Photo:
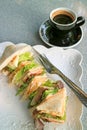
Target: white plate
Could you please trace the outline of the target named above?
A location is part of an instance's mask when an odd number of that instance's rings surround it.
[[[3,130],[34,130],[33,119],[32,120],[31,114],[27,108],[27,102],[21,102],[19,99],[19,97],[15,96],[15,92],[16,93],[14,88],[10,88],[8,83],[6,77],[0,75],[0,129]],[[82,87],[81,84],[82,67],[81,68],[82,55],[77,50],[73,49],[64,50],[57,47],[55,47],[48,49],[41,45],[38,45],[34,46],[34,48],[41,53],[45,53],[46,55],[53,64],[57,67],[67,76],[79,86]],[[66,130],[82,130],[81,116],[82,112],[82,105],[75,95],[74,94],[68,87],[65,83],[65,87],[67,88],[68,99],[67,104],[67,113],[66,111],[67,117],[66,122],[63,124],[57,124],[55,125],[51,123],[47,123],[44,130]],[[10,42],[3,42],[5,43],[0,43],[0,57],[6,45],[13,44]],[[59,77],[55,75],[54,75],[51,77],[58,79],[59,79]]]

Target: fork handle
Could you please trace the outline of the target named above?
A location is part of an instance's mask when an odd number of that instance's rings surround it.
[[[54,68],[55,73],[59,75],[64,81],[75,93],[79,99],[82,103],[83,104],[87,107],[87,94],[79,87],[66,76],[59,70],[55,67]]]

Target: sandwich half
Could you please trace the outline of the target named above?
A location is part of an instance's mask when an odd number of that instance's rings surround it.
[[[61,81],[57,81],[55,84],[55,86],[51,87],[44,86],[39,88],[37,92],[32,94],[30,98],[31,100],[29,106],[29,107],[33,109],[33,117],[37,119],[42,119],[43,121],[52,122],[59,123],[63,123],[65,121],[66,117],[66,98],[67,100],[66,90]]]

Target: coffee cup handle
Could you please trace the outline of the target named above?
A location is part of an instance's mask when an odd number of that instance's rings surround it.
[[[85,22],[85,18],[81,16],[80,15],[77,19],[76,25],[77,27],[83,25]]]

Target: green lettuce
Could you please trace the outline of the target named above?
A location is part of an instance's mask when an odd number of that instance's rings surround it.
[[[29,97],[30,100],[32,100],[37,93],[37,91],[35,91],[31,93]]]
[[[34,67],[36,67],[38,65],[34,62],[29,63],[31,64],[26,65],[22,68],[20,68],[22,69],[18,71],[16,75],[15,74],[13,81],[14,79],[14,83],[16,83],[20,82],[20,80],[25,72],[33,68]]]
[[[32,60],[33,58],[30,52],[26,52],[22,54],[19,56],[19,62],[18,60],[19,63],[23,61]]]
[[[53,81],[49,79],[42,85],[44,86],[53,87]]]
[[[53,88],[55,89],[45,90],[42,95],[42,100],[43,100],[49,95],[53,95],[57,93],[58,92],[58,88]]]
[[[40,112],[37,116],[37,118],[45,117],[54,119],[59,120],[66,120],[66,112],[63,113],[65,114],[61,117],[57,116],[53,116],[47,113],[41,113],[40,115]]]
[[[23,90],[29,85],[26,83],[24,83],[20,86],[22,87],[19,87],[17,91],[16,96],[20,94],[22,91],[23,93]]]
[[[33,79],[33,75],[32,77],[30,77],[26,83],[22,81],[22,85],[18,88],[16,95],[18,95],[24,91],[32,80]]]
[[[14,68],[9,67],[11,66],[7,66],[3,69],[5,69],[10,72],[13,72],[14,70]]]
[[[28,108],[32,107],[31,103],[34,97],[37,93],[37,91],[32,92],[29,96],[29,99]],[[36,105],[36,104],[35,103],[35,105]],[[34,106],[34,105],[33,104],[33,106]]]

